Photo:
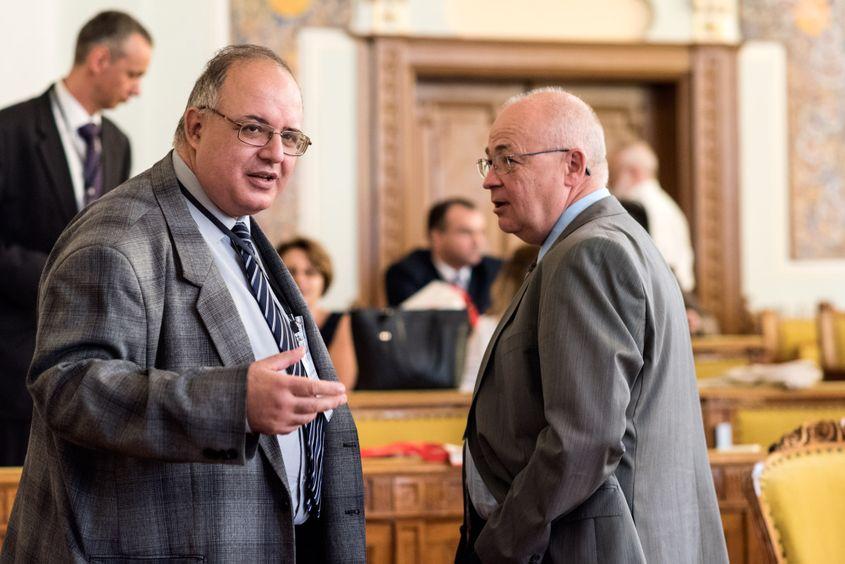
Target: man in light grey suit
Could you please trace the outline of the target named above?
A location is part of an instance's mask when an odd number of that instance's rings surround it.
[[[364,562],[363,486],[356,429],[318,330],[293,280],[250,215],[271,205],[311,141],[301,132],[302,106],[299,88],[286,65],[272,51],[252,45],[225,48],[212,59],[194,87],[175,136],[175,152],[86,209],[63,233],[48,261],[41,282],[36,352],[27,383],[35,405],[31,442],[2,553],[2,562],[121,562],[139,560],[161,562]]]
[[[491,128],[486,156],[478,163],[502,230],[541,247],[537,260],[492,337],[479,371],[465,436],[465,518],[457,562],[586,562],[715,563],[728,561],[705,443],[691,349],[681,293],[673,276],[646,233],[606,190],[607,170],[603,130],[592,109],[576,97],[557,89],[542,89],[509,101]]]

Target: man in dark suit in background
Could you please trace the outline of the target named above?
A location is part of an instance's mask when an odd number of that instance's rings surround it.
[[[129,177],[131,156],[128,138],[114,124],[99,113],[104,109],[112,108],[140,93],[140,82],[150,60],[152,39],[143,26],[127,14],[112,11],[100,13],[83,26],[78,35],[73,66],[66,78],[58,81],[40,96],[0,110],[0,446],[0,466],[18,466],[24,462],[33,404],[25,388],[25,377],[34,349],[36,326],[35,312],[38,280],[48,255],[61,232],[80,209]]]
[[[436,203],[428,213],[428,232],[431,248],[415,250],[389,267],[386,273],[386,289],[388,304],[394,308],[434,280],[441,280],[458,286],[467,293],[479,313],[483,313],[490,306],[490,287],[501,265],[501,260],[483,254],[486,247],[485,218],[472,202],[461,198],[453,198]]]

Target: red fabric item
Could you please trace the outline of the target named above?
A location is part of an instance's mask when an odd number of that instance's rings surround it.
[[[396,456],[418,456],[426,461],[444,463],[448,461],[448,453],[442,445],[437,443],[423,442],[395,442],[384,446],[363,448],[361,450],[361,456],[365,458],[376,458]]]
[[[467,291],[455,284],[451,284],[460,294],[465,303],[470,326],[473,329],[476,325],[478,320],[479,314],[478,310]]]

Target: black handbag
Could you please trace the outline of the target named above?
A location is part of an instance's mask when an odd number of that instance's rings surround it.
[[[466,341],[469,328],[466,310],[353,309],[350,313],[353,337],[358,367],[357,389],[411,389],[454,388],[463,363]]]

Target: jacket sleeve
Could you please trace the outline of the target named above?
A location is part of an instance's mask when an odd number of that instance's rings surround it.
[[[38,342],[27,383],[37,413],[57,437],[88,448],[106,450],[125,456],[180,462],[209,462],[209,448],[215,452],[214,460],[240,464],[254,453],[257,436],[246,434],[245,402],[247,366],[221,367],[193,367],[177,372],[148,367],[149,343],[158,341],[158,331],[145,296],[130,261],[120,252],[108,247],[90,246],[75,251],[53,264],[45,275],[40,296]]]
[[[0,226],[0,300],[11,304],[15,304],[24,310],[34,310],[36,306],[37,291],[39,279],[47,258],[46,254],[11,242],[5,235],[6,226]],[[8,177],[9,171],[7,148],[7,139],[3,131],[0,131],[0,218],[4,219],[11,188]]]
[[[397,307],[404,301],[421,289],[413,274],[410,269],[405,265],[398,263],[390,267],[387,271],[385,277],[387,302],[390,307]]]
[[[544,415],[547,425],[537,436],[535,448],[526,465],[514,478],[508,493],[480,533],[474,548],[483,562],[528,562],[531,556],[545,553],[549,543],[552,522],[577,508],[595,492],[615,470],[625,450],[622,440],[626,430],[626,411],[630,398],[630,388],[643,366],[642,350],[646,301],[643,287],[632,259],[618,243],[601,237],[578,242],[562,259],[549,257],[541,275],[543,286],[538,316],[538,351]]]

